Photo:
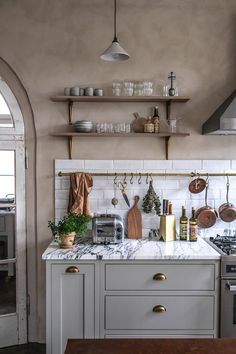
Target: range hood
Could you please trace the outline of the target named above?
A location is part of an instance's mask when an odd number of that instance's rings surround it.
[[[203,124],[202,129],[202,134],[221,135],[236,135],[236,89],[217,109],[205,123]]]

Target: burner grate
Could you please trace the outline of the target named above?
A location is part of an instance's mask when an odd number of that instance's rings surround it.
[[[236,236],[234,232],[234,235],[225,235],[225,233],[222,235],[217,234],[216,237],[210,237],[210,241],[227,255],[236,254]]]

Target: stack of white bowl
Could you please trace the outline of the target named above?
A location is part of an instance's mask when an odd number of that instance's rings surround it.
[[[83,120],[79,120],[81,121],[77,121],[74,123],[74,127],[77,132],[91,132],[93,129],[93,123],[91,121]]]

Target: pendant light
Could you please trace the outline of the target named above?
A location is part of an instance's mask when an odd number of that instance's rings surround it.
[[[109,61],[123,61],[129,59],[129,55],[120,45],[117,38],[116,31],[116,0],[114,0],[114,38],[110,46],[102,53],[100,57],[102,60]]]

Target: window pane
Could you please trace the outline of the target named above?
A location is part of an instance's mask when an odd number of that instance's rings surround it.
[[[9,263],[7,264],[0,264],[0,315],[2,315],[10,313],[15,313],[16,311],[16,287],[15,268],[15,264],[13,263]]]
[[[5,195],[11,194],[15,194],[15,177],[13,176],[0,176],[0,198],[3,198],[7,196]]]
[[[0,127],[13,127],[13,123],[11,115],[11,113],[4,98],[0,92]]]
[[[14,176],[15,172],[14,171],[15,164],[14,163],[14,151],[9,151],[1,150],[0,153],[0,175],[10,175]]]

